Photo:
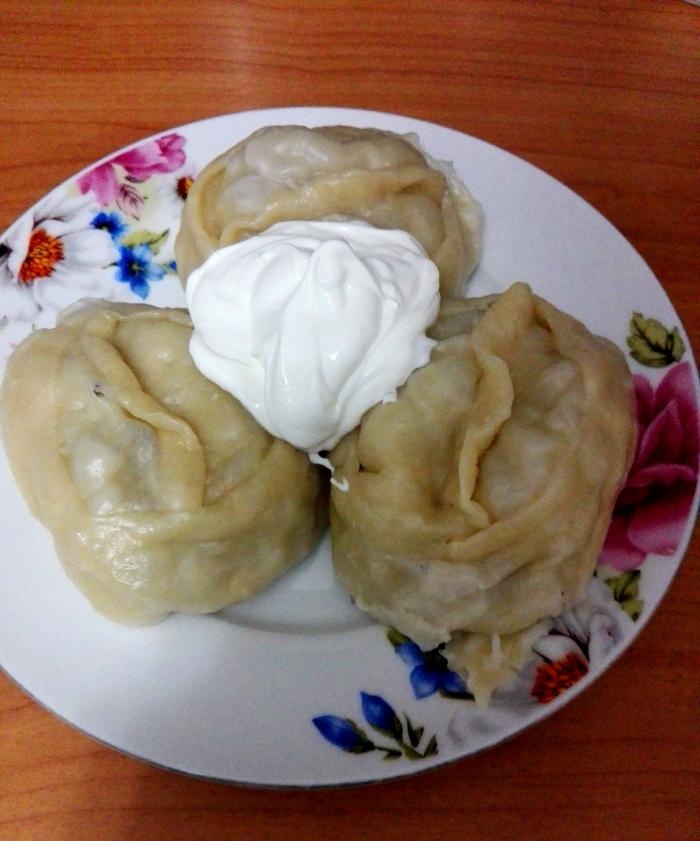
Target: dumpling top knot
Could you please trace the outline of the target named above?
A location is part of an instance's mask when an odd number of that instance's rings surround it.
[[[278,126],[260,129],[208,164],[196,179],[188,195],[175,248],[178,269],[183,285],[191,273],[215,250],[266,230],[275,223],[294,220],[358,219],[380,228],[406,231],[418,241],[439,270],[442,295],[460,295],[479,258],[481,246],[481,209],[449,165],[434,162],[418,147],[417,139],[375,129],[338,126],[322,127]]]

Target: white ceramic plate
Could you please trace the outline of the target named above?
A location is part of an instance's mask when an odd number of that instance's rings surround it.
[[[424,652],[358,613],[334,580],[327,544],[253,601],[208,617],[179,615],[147,629],[126,629],[101,618],[64,576],[46,531],[31,519],[1,455],[0,473],[3,562],[0,572],[0,662],[9,675],[48,709],[96,738],[130,754],[191,774],[254,784],[308,786],[374,781],[406,774],[463,757],[494,744],[550,714],[581,691],[624,650],[659,603],[680,562],[696,513],[697,439],[697,374],[680,321],[651,271],[625,239],[591,207],[551,177],[500,149],[443,127],[398,116],[361,111],[319,108],[260,111],[223,116],[170,131],[109,157],[58,188],[24,215],[0,240],[0,358],[33,327],[53,324],[57,307],[85,295],[181,306],[185,300],[170,264],[185,182],[213,157],[261,126],[273,124],[353,124],[416,133],[431,156],[450,161],[484,207],[486,224],[483,260],[470,285],[471,295],[503,290],[517,279],[529,282],[534,290],[626,349],[644,405],[644,451],[633,469],[642,487],[633,503],[617,512],[617,539],[608,556],[616,566],[600,567],[583,604],[558,620],[558,635],[546,638],[512,688],[496,697],[488,710],[477,710],[438,652]],[[671,460],[663,498],[659,494],[660,463]],[[630,357],[626,342],[631,332],[639,361]]]

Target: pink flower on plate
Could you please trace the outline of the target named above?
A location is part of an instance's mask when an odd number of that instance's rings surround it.
[[[104,207],[116,201],[122,210],[129,213],[137,218],[143,199],[135,188],[120,181],[117,166],[123,170],[127,179],[133,183],[143,182],[153,175],[173,172],[182,166],[186,159],[184,148],[186,140],[181,134],[170,134],[146,142],[111,159],[93,168],[78,179],[78,186],[82,194],[92,191],[100,205]]]
[[[650,553],[669,557],[677,550],[686,522],[691,510],[698,476],[698,456],[699,444],[698,409],[695,401],[692,369],[688,361],[672,366],[655,390],[645,377],[638,375],[634,377],[639,437],[635,459],[616,503],[611,524],[598,562],[623,571],[637,569]]]
[[[185,155],[183,148],[186,141],[182,135],[170,134],[154,140],[148,141],[114,158],[112,162],[123,167],[130,178],[135,181],[144,181],[153,174],[173,172],[185,163]]]
[[[116,199],[117,205],[121,211],[137,220],[141,218],[141,211],[144,204],[144,199],[132,184],[121,184]]]

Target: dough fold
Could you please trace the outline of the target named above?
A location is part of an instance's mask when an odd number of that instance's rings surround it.
[[[449,166],[428,159],[413,138],[375,129],[334,126],[311,128],[299,126],[274,126],[260,129],[208,164],[196,178],[186,200],[175,248],[179,276],[183,281],[218,248],[250,237],[281,221],[356,218],[381,228],[405,230],[415,237],[439,268],[442,294],[460,295],[480,256],[482,219],[480,207]]]
[[[512,635],[533,633],[532,627],[565,611],[581,597],[593,573],[616,497],[631,462],[636,440],[632,379],[622,353],[610,342],[592,335],[581,323],[534,295],[526,284],[516,284],[502,295],[479,299],[445,301],[433,333],[438,342],[429,364],[413,373],[394,402],[378,405],[366,413],[359,428],[344,438],[330,454],[336,479],[349,487],[345,493],[334,487],[330,495],[334,569],[360,608],[429,649],[444,643],[451,664],[466,675],[470,688],[484,701],[499,682],[522,663],[523,649]],[[512,664],[487,662],[484,651],[512,652]],[[494,636],[505,637],[503,646],[492,645]]]
[[[65,311],[55,329],[35,331],[18,347],[8,362],[0,398],[0,417],[5,447],[16,480],[32,512],[51,532],[65,571],[98,611],[118,622],[139,625],[158,621],[172,611],[207,613],[250,597],[310,551],[327,521],[326,485],[305,455],[265,432],[236,400],[201,375],[193,365],[188,348],[192,327],[186,311],[88,300]]]

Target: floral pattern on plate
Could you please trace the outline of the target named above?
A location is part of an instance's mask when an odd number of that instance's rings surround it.
[[[64,305],[81,297],[102,297],[110,295],[113,275],[108,266],[115,260],[116,253],[111,237],[104,231],[92,226],[95,208],[89,198],[66,196],[56,192],[44,200],[31,212],[20,218],[10,229],[0,245],[0,285],[2,289],[3,316],[9,321],[32,322],[45,310],[53,314]]]
[[[693,396],[692,370],[689,363],[680,361],[686,351],[677,329],[668,330],[657,321],[634,312],[627,343],[634,361],[650,368],[670,368],[655,387],[643,374],[633,374],[637,410],[638,442],[633,463],[616,502],[611,524],[598,560],[598,568],[580,602],[553,620],[551,628],[533,645],[532,655],[507,688],[495,692],[491,704],[507,710],[551,703],[589,674],[602,669],[611,650],[631,634],[633,624],[643,612],[644,602],[640,596],[641,568],[649,556],[669,557],[676,553],[690,513],[697,485],[699,440],[698,409]],[[452,700],[475,701],[461,677],[450,669],[440,647],[427,651],[393,628],[385,633],[399,659],[408,667],[408,679],[414,698],[420,701],[436,696]],[[326,740],[349,753],[364,753],[377,748],[352,721],[327,714],[312,720]],[[466,734],[456,732],[454,715],[445,735],[457,744],[465,744]],[[379,699],[387,708],[382,719],[385,725],[391,720],[395,734],[399,732],[392,709]],[[399,759],[401,751],[385,758]]]
[[[148,299],[154,283],[174,274],[173,243],[183,203],[194,175],[185,155],[185,136],[170,134],[139,145],[89,170],[65,188],[57,189],[14,223],[0,241],[0,357],[6,358],[17,343],[34,328],[53,326],[57,313],[69,304],[86,297],[131,301]]]
[[[170,173],[180,169],[185,163],[186,157],[184,150],[185,138],[178,134],[170,134],[146,142],[96,166],[77,179],[77,185],[81,194],[92,193],[100,207],[106,207],[115,204],[121,212],[138,220],[144,208],[146,197],[139,187],[155,175]],[[181,179],[177,180],[175,188],[181,192]]]
[[[637,406],[638,444],[633,464],[616,504],[611,525],[599,561],[622,572],[639,568],[648,555],[672,556],[676,552],[692,507],[698,475],[698,410],[693,398],[692,370],[687,362],[680,362],[669,369],[656,388],[644,375],[635,374],[634,381]]]
[[[429,697],[436,693],[443,697],[457,699],[473,699],[461,677],[449,667],[446,658],[442,655],[440,647],[427,651],[422,650],[417,644],[404,635],[394,629],[389,629],[386,636],[400,658],[410,669],[409,679],[414,696],[418,700]]]
[[[665,296],[643,265],[621,257],[602,274],[623,272],[628,296],[616,295],[600,332],[618,335],[619,301],[628,300],[660,312],[632,314],[626,343],[634,372],[640,434],[634,464],[618,500],[597,573],[581,603],[555,620],[550,631],[534,644],[531,659],[506,691],[497,692],[489,709],[478,711],[462,679],[451,670],[439,649],[424,652],[408,638],[380,627],[368,629],[358,651],[346,644],[317,646],[273,693],[270,681],[283,666],[274,634],[267,635],[274,658],[248,648],[247,633],[235,638],[244,651],[240,659],[216,620],[203,619],[194,635],[187,616],[160,630],[177,651],[193,650],[172,675],[162,664],[160,642],[146,668],[164,685],[197,662],[197,645],[225,635],[218,655],[229,663],[211,684],[190,679],[171,720],[159,706],[143,703],[134,716],[125,695],[115,704],[114,698],[134,681],[140,701],[149,697],[129,646],[109,647],[109,630],[94,636],[58,618],[80,677],[69,690],[62,671],[57,684],[49,667],[25,674],[16,664],[39,663],[55,637],[56,615],[44,626],[45,611],[8,598],[2,606],[6,617],[4,657],[19,649],[20,657],[3,662],[39,700],[58,698],[55,711],[102,739],[137,755],[177,768],[186,747],[197,757],[184,770],[252,783],[298,783],[300,762],[307,761],[306,784],[375,780],[467,755],[516,732],[554,708],[608,666],[615,651],[636,634],[634,619],[646,618],[659,601],[677,565],[698,478],[698,415],[693,364]],[[51,326],[59,309],[84,296],[181,306],[181,287],[174,273],[173,244],[184,199],[198,167],[220,152],[218,141],[282,120],[308,121],[297,113],[248,119],[244,126],[239,115],[162,135],[117,153],[50,193],[0,236],[0,363],[33,328]],[[523,199],[518,162],[491,149],[484,164],[484,145],[450,135],[449,146],[473,178],[489,172],[478,191],[489,201],[489,183],[508,177],[508,204]],[[568,219],[567,255],[572,243],[588,254],[592,242],[576,243],[578,210],[567,205],[567,215],[549,218],[549,187],[539,195],[538,211],[519,221],[531,232],[544,223],[549,237]],[[370,120],[393,130],[418,132],[429,146],[443,137],[441,128],[374,114]],[[109,650],[112,684],[90,671],[94,657],[80,656],[86,638],[91,652]],[[22,589],[27,575],[26,557],[15,549],[16,565],[8,551],[9,581]],[[501,266],[521,270],[521,255],[509,253],[511,236],[505,228],[493,241],[508,258]],[[95,725],[62,701],[79,691],[81,704],[100,711]],[[324,124],[354,121],[358,114],[310,113]],[[202,709],[218,729],[216,740],[201,736]],[[501,275],[484,255],[484,282]],[[546,294],[553,270],[545,263],[539,275]],[[618,236],[595,228],[604,245]],[[526,203],[532,202],[532,173],[528,169]],[[597,310],[581,308],[597,318],[603,310],[596,298]],[[9,508],[12,525],[23,508]],[[238,681],[242,662],[247,680]]]
[[[366,721],[384,740],[388,739],[393,741],[393,745],[376,743],[369,738],[365,730],[356,724],[354,720],[333,715],[322,715],[313,719],[313,723],[321,735],[334,746],[351,754],[361,754],[373,751],[382,752],[384,760],[394,760],[404,757],[410,760],[426,759],[438,754],[438,741],[435,735],[431,736],[421,748],[425,728],[415,726],[407,714],[403,712],[403,719],[396,713],[390,704],[378,695],[372,695],[363,691],[360,695],[362,712]]]
[[[582,600],[575,606],[554,619],[551,629],[533,645],[533,658],[519,673],[511,686],[497,694],[493,701],[498,704],[549,704],[587,675],[602,666],[611,650],[627,636],[633,623],[627,612],[622,609],[608,586],[595,576],[591,581]]]

